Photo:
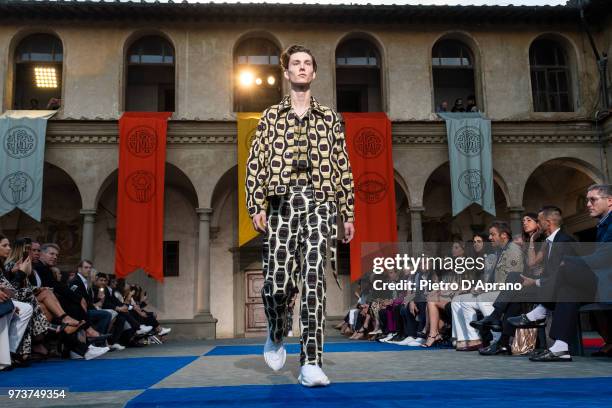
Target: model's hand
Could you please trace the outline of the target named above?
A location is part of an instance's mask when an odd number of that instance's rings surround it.
[[[351,222],[345,222],[344,225],[344,237],[342,241],[344,243],[349,243],[354,237],[355,231],[354,224]]]
[[[256,231],[265,232],[267,227],[266,212],[262,210],[252,218],[252,220],[254,227]]]

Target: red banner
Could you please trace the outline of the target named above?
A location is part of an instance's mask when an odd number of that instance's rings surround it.
[[[362,276],[362,261],[366,261],[374,254],[362,254],[362,243],[385,243],[397,241],[397,223],[396,216],[391,124],[385,113],[343,113],[345,123],[347,144],[354,181],[355,195],[355,224],[356,234],[350,245],[351,275],[351,281],[358,280]]]
[[[115,273],[119,279],[141,267],[148,275],[163,282],[163,233],[164,211],[164,184],[166,149],[167,118],[172,114],[168,112],[153,113],[149,112],[130,112],[124,113],[119,122],[119,133],[120,139],[117,207],[115,264]]]

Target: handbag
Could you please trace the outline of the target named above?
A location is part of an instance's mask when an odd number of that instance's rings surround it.
[[[538,334],[538,328],[520,328],[515,330],[515,335],[511,346],[512,354],[515,355],[524,355],[529,353],[534,350],[536,345]]]
[[[14,311],[15,307],[11,299],[8,299],[0,303],[0,317],[2,317]]]

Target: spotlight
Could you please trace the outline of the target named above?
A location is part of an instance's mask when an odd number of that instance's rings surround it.
[[[274,76],[269,76],[267,79],[267,83],[272,86],[273,85],[274,85],[276,81]]]
[[[262,82],[263,82],[261,78],[256,78],[255,81],[256,85],[258,85],[258,86],[262,84]]]
[[[252,72],[248,71],[242,71],[240,74],[240,82],[242,86],[247,87],[251,86],[253,84],[254,80],[254,76]]]
[[[36,86],[39,88],[58,88],[56,68],[51,67],[34,67],[35,75]]]

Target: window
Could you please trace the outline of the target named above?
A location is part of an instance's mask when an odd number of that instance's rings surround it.
[[[381,80],[381,59],[377,48],[367,40],[359,39],[350,39],[341,43],[336,50],[336,86],[337,106],[338,112],[373,112],[382,111]]]
[[[179,241],[163,241],[163,277],[175,277],[179,276]]]
[[[453,40],[448,39],[438,41],[435,45],[432,52],[432,63],[435,109],[437,111],[464,111],[481,110],[478,105],[475,95],[475,80],[474,59],[471,51],[465,44],[457,40]]]
[[[545,39],[535,40],[531,46],[529,55],[530,61],[531,80],[534,111],[539,112],[570,112],[574,109],[571,99],[570,72],[565,51],[557,41]]]
[[[174,112],[175,108],[175,52],[169,41],[159,36],[147,36],[139,39],[130,46],[127,55],[127,82],[125,98],[125,111]]]
[[[48,34],[33,34],[23,39],[15,50],[15,88],[14,109],[30,109],[34,110],[57,109],[61,106],[63,55],[63,49],[61,41],[56,36]]]
[[[276,45],[269,40],[258,38],[251,38],[240,43],[235,52],[234,65],[235,77],[234,108],[235,112],[260,112],[269,106],[277,103],[281,100],[282,84],[280,61],[280,51]]]

